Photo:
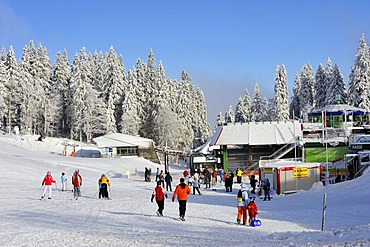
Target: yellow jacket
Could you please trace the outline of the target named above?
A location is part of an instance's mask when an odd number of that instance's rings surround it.
[[[110,186],[110,182],[108,178],[106,176],[102,176],[99,180],[98,182],[99,186],[101,184],[108,184],[108,186]]]

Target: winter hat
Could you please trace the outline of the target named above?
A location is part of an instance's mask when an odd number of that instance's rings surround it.
[[[255,201],[255,197],[251,197],[250,200],[251,201]]]
[[[47,174],[51,174],[51,172],[49,171],[47,171]]]
[[[180,178],[180,182],[185,182],[184,178]]]
[[[160,186],[161,184],[161,182],[159,181],[157,181],[157,186]]]
[[[246,188],[246,184],[245,183],[241,183],[241,188],[244,189]]]

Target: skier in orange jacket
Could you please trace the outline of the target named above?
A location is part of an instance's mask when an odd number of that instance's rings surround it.
[[[179,204],[179,210],[180,220],[185,221],[184,216],[185,216],[187,199],[188,199],[188,195],[192,192],[191,191],[188,185],[185,184],[185,182],[184,178],[181,178],[180,180],[180,184],[177,185],[172,198],[172,201],[173,203],[177,195],[177,197]]]

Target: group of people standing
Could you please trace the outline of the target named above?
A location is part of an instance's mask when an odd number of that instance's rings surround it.
[[[257,214],[258,214],[258,210],[257,206],[255,202],[255,198],[251,193],[250,195],[246,185],[247,184],[241,183],[241,188],[238,193],[237,198],[237,207],[238,211],[237,218],[237,223],[240,224],[246,225],[247,221],[247,217],[248,219],[248,223],[250,226],[254,226],[253,223]],[[247,214],[248,211],[248,216]]]
[[[80,174],[79,170],[75,170],[72,176],[71,181],[73,186],[74,198],[76,200],[78,200],[81,196],[82,177]],[[41,199],[45,198],[47,191],[48,193],[48,199],[51,199],[52,193],[52,184],[56,184],[56,182],[49,171],[48,171],[44,178],[42,182],[42,186],[44,186],[43,193],[42,191]],[[104,173],[98,181],[99,189],[99,198],[103,197],[109,199],[108,188],[109,186],[110,188],[110,182],[108,178],[107,178]],[[62,187],[61,190],[63,191],[67,191],[67,179],[64,172],[62,172],[61,177],[61,183]]]

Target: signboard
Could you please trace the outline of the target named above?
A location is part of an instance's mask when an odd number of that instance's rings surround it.
[[[308,168],[294,168],[293,171],[293,178],[303,178],[308,177]]]
[[[265,174],[268,173],[273,173],[273,168],[264,168],[263,170]]]

